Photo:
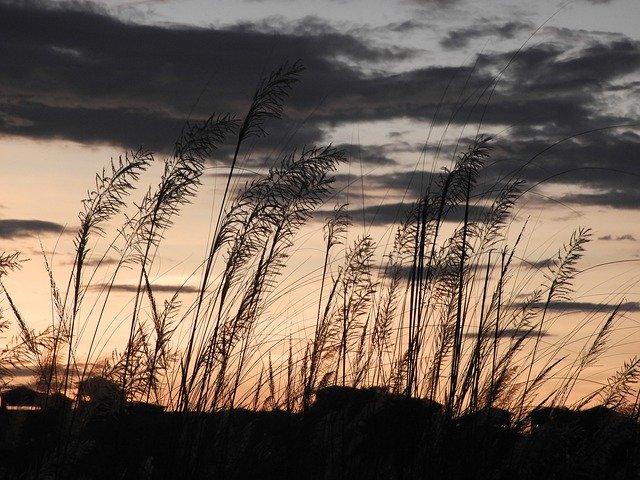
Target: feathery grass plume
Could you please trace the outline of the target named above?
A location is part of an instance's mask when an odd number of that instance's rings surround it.
[[[490,137],[478,137],[465,153],[458,156],[453,169],[444,171],[437,181],[438,193],[428,191],[419,202],[416,219],[412,269],[410,280],[408,361],[407,394],[415,393],[418,374],[418,368],[421,346],[421,338],[424,334],[422,325],[427,322],[429,311],[428,303],[431,302],[431,295],[427,294],[430,288],[436,259],[436,251],[440,228],[450,212],[461,203],[465,203],[465,213],[468,213],[468,200],[473,186],[488,154]],[[466,241],[467,214],[461,231],[462,238]],[[464,260],[459,264],[464,268]],[[453,333],[457,338],[457,330]]]
[[[369,347],[367,339],[371,337],[370,327],[371,319],[371,310],[365,318],[353,356],[354,358],[352,362],[352,378],[351,385],[356,388],[363,386],[370,369],[370,356],[368,355]]]
[[[473,285],[467,274],[471,269],[468,258],[473,252],[473,246],[469,239],[478,233],[474,232],[476,225],[470,221],[469,212],[472,188],[475,184],[480,169],[484,164],[484,159],[488,157],[489,148],[487,144],[490,138],[480,138],[467,154],[466,176],[464,189],[464,216],[460,246],[456,322],[454,336],[453,354],[451,362],[449,401],[447,412],[451,415],[458,393],[458,378],[460,366],[463,342],[463,336],[466,320],[466,312],[463,312],[463,302],[465,285],[469,280],[469,285]],[[500,204],[500,208],[496,216],[495,225],[489,224],[488,237],[502,221],[504,211],[512,205],[507,196],[507,201]]]
[[[549,288],[548,299],[546,305],[547,307],[551,301],[561,301],[570,299],[570,295],[573,291],[573,280],[579,271],[576,266],[584,251],[586,243],[590,242],[591,232],[590,228],[581,227],[574,231],[568,244],[563,247],[564,251],[560,250],[557,257],[554,261],[554,266],[549,268],[549,273],[546,278],[552,282]]]
[[[523,407],[529,396],[531,375],[536,361],[539,345],[545,325],[546,315],[551,304],[556,301],[568,300],[572,291],[572,282],[578,272],[576,265],[585,249],[585,245],[589,240],[591,233],[591,229],[582,227],[572,233],[569,243],[562,247],[545,277],[550,281],[546,294],[546,300],[542,309],[541,317],[538,323],[538,330],[529,363],[527,377],[521,399],[521,406],[518,412],[522,413]]]
[[[10,272],[22,268],[22,263],[26,261],[20,258],[20,252],[8,253],[4,252],[0,254],[0,278]]]
[[[522,388],[522,385],[516,381],[520,370],[519,366],[513,364],[515,357],[524,347],[534,331],[533,325],[531,328],[519,330],[517,334],[511,338],[507,347],[500,357],[495,359],[490,369],[486,374],[481,389],[482,393],[480,396],[477,404],[479,409],[496,405],[507,406],[511,398],[515,397]],[[510,386],[506,380],[512,381]]]
[[[273,286],[273,280],[283,266],[288,255],[287,251],[292,245],[292,239],[296,232],[310,217],[315,209],[322,203],[329,192],[328,187],[333,180],[326,175],[335,169],[338,163],[344,161],[343,152],[328,147],[323,149],[312,149],[302,152],[299,159],[294,161],[294,156],[287,157],[279,168],[273,169],[267,177],[272,186],[267,190],[268,194],[261,202],[266,206],[261,230],[264,236],[258,261],[250,288],[246,289],[238,310],[238,314],[232,323],[242,329],[242,325],[253,323],[260,316],[264,296]]]
[[[263,382],[264,370],[264,366],[261,366],[260,372],[256,386],[252,402],[251,407],[253,411],[257,411],[259,403]]]
[[[201,285],[193,316],[193,323],[185,354],[182,363],[182,370],[180,388],[180,396],[182,400],[182,408],[187,410],[189,402],[189,397],[197,372],[190,373],[194,345],[196,340],[196,334],[206,293],[207,293],[214,260],[219,249],[230,240],[222,234],[221,223],[232,179],[234,175],[239,152],[244,141],[252,137],[267,136],[264,126],[264,122],[269,119],[278,119],[282,117],[284,101],[292,87],[299,79],[304,67],[300,62],[295,62],[291,67],[285,63],[267,78],[262,79],[255,92],[250,107],[241,124],[234,153],[220,205],[220,210],[214,231],[214,238],[210,246],[202,276]],[[205,317],[210,315],[206,312]]]
[[[197,356],[189,384],[189,394],[197,377],[201,378],[200,396],[209,396],[208,381],[216,379],[212,400],[217,403],[226,387],[228,366],[231,355],[238,342],[250,335],[257,319],[263,311],[265,295],[273,288],[274,282],[284,264],[296,233],[328,195],[330,186],[333,180],[329,175],[345,159],[343,152],[331,147],[305,149],[299,154],[287,155],[278,167],[271,168],[265,176],[251,182],[232,204],[222,220],[219,237],[233,239],[227,250],[224,270],[219,284],[206,311],[208,318],[205,323],[214,325]],[[215,367],[218,371],[212,376]],[[242,363],[245,354],[240,357]]]
[[[0,350],[0,389],[5,387],[11,382],[11,370],[12,362],[15,358],[12,348],[4,346]],[[3,315],[1,308],[0,310],[0,334],[9,329],[10,323]]]
[[[192,124],[187,122],[175,146],[173,156],[165,161],[163,175],[156,190],[147,192],[140,206],[133,228],[136,238],[134,246],[140,256],[139,263],[143,263],[151,247],[156,246],[161,239],[164,231],[172,225],[174,217],[184,205],[188,204],[196,193],[204,167],[204,162],[225,139],[227,135],[237,129],[238,121],[229,115],[211,115],[207,120]]]
[[[128,342],[126,347],[123,351],[113,350],[110,361],[106,361],[102,368],[100,375],[110,381],[120,389],[120,403],[132,401],[145,398],[149,389],[150,377],[149,379],[148,367],[152,349],[149,326],[143,323],[137,323],[134,337]]]
[[[602,392],[599,393],[602,405],[619,411],[632,410],[637,410],[637,406],[630,403],[634,391],[634,387],[640,382],[640,357],[636,356],[624,362],[623,366],[617,371],[607,380],[607,384]]]
[[[499,365],[493,375],[490,382],[485,382],[480,392],[478,403],[478,410],[485,408],[491,408],[503,406],[508,406],[508,399],[514,394],[511,390],[512,385],[517,375],[516,368],[505,361],[503,365]],[[503,400],[503,395],[506,397]]]
[[[463,380],[456,395],[455,411],[462,411],[468,395],[468,407],[472,412],[479,406],[479,383],[484,370],[489,367],[488,361],[491,360],[489,379],[495,378],[496,368],[507,370],[515,352],[520,350],[522,343],[533,331],[528,322],[535,314],[535,306],[540,294],[535,292],[522,305],[514,309],[510,300],[503,306],[503,290],[510,278],[509,272],[514,255],[523,235],[526,224],[520,231],[512,247],[505,247],[502,251],[498,280],[487,306],[490,271],[498,267],[490,261],[495,239],[503,234],[497,233],[493,240],[486,241],[488,237],[480,234],[480,248],[474,255],[479,258],[488,249],[488,257],[482,292],[482,300],[480,308],[478,328],[472,352],[464,370]],[[507,349],[502,359],[498,361],[498,343],[506,336],[508,329],[512,331]],[[474,282],[478,267],[472,267],[468,282]],[[510,321],[503,321],[505,306],[510,317]],[[484,386],[485,390],[494,391],[492,386]],[[466,294],[469,302],[471,289]],[[484,218],[492,218],[490,213]],[[482,225],[478,232],[483,230]],[[465,315],[470,314],[465,310]]]
[[[347,362],[353,341],[358,338],[358,331],[362,332],[365,327],[365,320],[368,315],[372,300],[378,285],[373,281],[371,271],[373,257],[375,250],[375,244],[370,236],[366,235],[355,240],[353,245],[346,252],[344,265],[339,271],[340,283],[337,290],[337,299],[339,303],[336,310],[336,316],[334,322],[335,327],[340,329],[336,336],[337,342],[333,347],[336,352],[336,380],[338,384],[340,365],[342,369],[340,384],[346,385]],[[353,358],[352,363],[352,373],[356,373],[358,358]],[[356,380],[352,377],[352,383]]]
[[[634,387],[640,380],[640,359],[637,355],[623,363],[622,367],[616,371],[613,375],[608,378],[605,385],[587,395],[574,404],[571,408],[581,409],[596,398],[599,398],[599,404],[619,411],[630,412],[637,417],[637,398],[634,398]]]
[[[248,111],[240,125],[236,146],[220,207],[220,213],[216,227],[216,234],[208,256],[202,284],[202,297],[207,286],[213,259],[217,250],[223,246],[229,239],[219,232],[222,216],[222,212],[226,205],[226,201],[229,191],[231,180],[234,174],[239,152],[244,141],[252,137],[266,136],[267,132],[264,127],[264,122],[269,119],[280,119],[283,112],[284,100],[288,95],[293,85],[299,81],[299,77],[304,70],[304,66],[300,62],[296,62],[292,65],[284,64],[270,74],[268,78],[262,79],[254,94],[253,99]],[[200,297],[198,305],[197,316],[202,299]]]
[[[140,175],[153,160],[152,154],[146,150],[140,149],[120,157],[117,163],[111,161],[110,171],[103,169],[101,174],[96,175],[94,190],[89,191],[87,197],[82,201],[83,207],[79,214],[80,226],[73,243],[76,251],[72,273],[69,279],[62,311],[66,311],[67,307],[68,295],[72,296],[72,306],[67,319],[60,319],[59,331],[69,331],[67,361],[65,370],[63,392],[67,391],[74,346],[73,343],[76,325],[76,319],[86,288],[82,286],[83,270],[87,254],[90,235],[94,233],[100,235],[104,233],[103,224],[107,222],[125,206],[125,198],[133,188]],[[53,358],[57,358],[57,352],[60,347],[58,338],[53,347]]]
[[[11,368],[24,363],[29,364],[28,348],[25,348],[25,343],[18,340],[13,342],[15,344],[9,344],[3,347],[0,351],[0,388],[10,384],[12,377]],[[11,322],[5,318],[2,309],[0,309],[0,333],[4,332],[10,328]],[[0,272],[0,277],[3,275]]]
[[[37,331],[30,328],[15,304],[13,299],[3,283],[0,279],[0,288],[8,302],[18,327],[18,333],[0,353],[0,365],[5,362],[7,367],[0,366],[0,371],[10,376],[9,366],[15,369],[26,369],[36,378],[36,387],[41,390],[46,386],[50,371],[55,358],[52,354],[57,337],[55,328],[51,325],[42,331]],[[0,331],[9,327],[9,322],[0,317]]]
[[[435,341],[432,345],[433,357],[428,375],[430,386],[429,390],[434,397],[444,362],[448,363],[450,368],[455,366],[451,362],[455,359],[455,350],[457,343],[462,341],[458,337],[458,329],[462,328],[457,319],[463,314],[461,307],[466,293],[460,288],[460,277],[465,277],[470,268],[470,264],[464,260],[463,250],[470,248],[466,241],[467,228],[463,225],[459,227],[448,237],[432,262],[438,273],[437,277],[433,281],[430,292],[434,299],[430,311],[433,319],[437,319],[437,331]]]
[[[264,122],[269,119],[279,119],[282,117],[284,101],[289,94],[294,84],[298,82],[300,76],[305,69],[304,65],[299,60],[290,65],[285,63],[270,74],[268,78],[262,79],[254,95],[251,105],[239,132],[239,138],[238,145],[248,138],[255,136],[265,136],[267,133],[264,127]]]
[[[458,284],[457,279],[458,265],[450,262],[455,259],[454,255],[450,255],[438,260],[438,279],[434,289],[435,303],[431,308],[433,317],[436,321],[436,337],[432,345],[433,354],[427,376],[429,385],[430,397],[436,398],[443,368],[450,359],[450,354],[455,343]],[[452,251],[445,247],[443,253]],[[454,234],[459,236],[459,230]]]
[[[51,352],[51,356],[49,368],[46,377],[39,379],[39,383],[47,394],[52,393],[58,393],[63,386],[62,381],[58,376],[58,360],[59,350],[57,347],[61,341],[63,345],[69,341],[70,332],[65,329],[66,325],[65,320],[64,302],[61,295],[53,274],[53,271],[45,254],[42,244],[40,244],[46,270],[49,278],[51,297],[55,314],[53,325],[53,333],[54,343]]]
[[[392,336],[395,320],[399,314],[398,310],[401,300],[401,290],[404,278],[407,244],[411,242],[411,236],[409,226],[406,222],[412,217],[408,216],[406,221],[398,227],[391,250],[387,255],[378,296],[374,298],[373,307],[374,313],[373,326],[370,338],[370,347],[366,364],[373,369],[372,380],[372,385],[385,385],[389,380],[385,371],[385,365],[391,362]]]
[[[588,349],[584,346],[582,351],[579,356],[575,359],[563,383],[557,390],[553,403],[555,405],[564,405],[567,401],[570,394],[575,385],[578,381],[582,372],[587,368],[593,365],[606,351],[606,344],[614,328],[615,322],[617,318],[619,310],[624,300],[621,300],[611,313],[607,317],[602,326],[598,331],[593,341]]]
[[[165,230],[173,224],[173,217],[178,214],[182,206],[189,203],[197,191],[204,168],[204,162],[224,140],[228,134],[237,128],[237,121],[229,115],[218,116],[212,115],[203,122],[192,124],[187,122],[175,146],[174,155],[165,161],[163,174],[157,189],[153,192],[149,190],[142,201],[136,219],[131,223],[134,237],[133,248],[137,251],[140,273],[135,296],[130,326],[128,351],[132,347],[137,323],[144,277],[153,248],[157,248]],[[125,354],[125,363],[122,388],[124,393],[127,388],[128,354]]]
[[[273,365],[270,352],[269,354],[268,363],[268,373],[267,382],[269,389],[268,395],[263,404],[263,409],[274,410],[278,408],[277,393]]]
[[[293,413],[296,402],[296,396],[294,390],[294,367],[293,350],[291,337],[289,337],[289,347],[287,359],[287,364],[286,375],[287,377],[284,395],[285,412],[289,413]]]
[[[477,236],[481,240],[482,246],[481,250],[483,251],[494,246],[497,241],[503,238],[504,228],[511,215],[514,206],[523,193],[522,187],[526,181],[520,179],[515,179],[499,188],[498,193],[489,210],[479,222],[482,231]]]
[[[175,319],[181,305],[178,299],[179,292],[175,292],[169,300],[165,300],[162,310],[160,310],[155,299],[149,278],[145,270],[145,289],[150,303],[153,327],[153,334],[155,338],[153,345],[153,351],[146,366],[148,374],[147,387],[147,391],[145,401],[149,402],[151,393],[153,390],[155,402],[160,403],[160,399],[163,387],[165,391],[170,389],[170,385],[161,385],[161,378],[167,378],[171,366],[177,358],[177,352],[173,351],[170,343],[173,335],[178,328],[178,324]]]
[[[314,334],[311,344],[307,346],[308,355],[304,365],[307,375],[304,381],[304,387],[302,403],[304,408],[309,406],[311,395],[315,389],[320,363],[323,358],[328,339],[330,323],[330,310],[336,291],[338,282],[334,281],[328,297],[323,307],[324,291],[330,263],[330,257],[333,247],[343,244],[348,228],[351,224],[351,219],[347,209],[347,204],[339,204],[334,207],[333,215],[325,220],[324,235],[325,244],[323,265]]]
[[[95,190],[89,191],[87,197],[82,201],[83,209],[79,214],[80,226],[74,242],[76,253],[73,276],[69,280],[70,286],[73,278],[74,286],[72,293],[73,297],[73,303],[70,316],[70,321],[73,325],[84,291],[82,287],[82,276],[84,264],[88,250],[89,237],[93,232],[101,236],[104,232],[103,224],[107,222],[125,206],[125,198],[133,188],[140,175],[149,165],[153,160],[153,154],[140,148],[138,151],[125,154],[124,159],[121,155],[116,163],[112,160],[109,174],[104,168],[101,174],[96,175],[95,184]],[[69,329],[73,335],[73,328]]]

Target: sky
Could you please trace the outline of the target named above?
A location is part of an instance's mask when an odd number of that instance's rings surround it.
[[[620,296],[632,307],[640,298],[637,269],[640,258],[640,33],[640,3],[636,0],[513,1],[487,0],[392,0],[380,1],[162,0],[85,2],[0,0],[0,252],[21,251],[32,260],[5,280],[34,323],[45,322],[51,314],[41,249],[63,269],[71,260],[73,234],[81,201],[92,184],[94,173],[120,154],[144,146],[161,158],[169,153],[186,119],[199,120],[215,112],[244,114],[259,79],[282,63],[300,60],[307,69],[286,103],[283,121],[269,125],[270,136],[256,145],[243,164],[247,171],[257,171],[291,148],[330,143],[346,150],[351,163],[338,173],[339,200],[358,205],[363,227],[387,234],[407,202],[420,192],[411,174],[418,164],[430,171],[448,165],[478,132],[494,136],[490,175],[496,177],[526,164],[520,173],[531,189],[517,215],[534,225],[530,260],[543,261],[553,255],[578,225],[592,227],[595,236],[584,266],[592,267],[574,307],[587,311],[597,302],[615,303]],[[222,147],[209,162],[202,195],[180,218],[177,236],[168,236],[160,283],[168,285],[190,282],[185,276],[203,256],[215,197],[233,151]],[[624,355],[640,351],[638,340],[623,344]]]

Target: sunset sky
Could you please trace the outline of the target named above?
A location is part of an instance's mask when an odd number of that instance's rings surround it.
[[[78,2],[0,0],[0,252],[22,251],[31,261],[5,279],[25,317],[35,326],[50,323],[48,285],[39,240],[63,280],[74,250],[72,242],[81,200],[92,185],[94,173],[126,151],[146,146],[161,160],[169,153],[186,119],[202,119],[214,112],[244,114],[259,79],[282,63],[301,60],[307,68],[286,104],[283,121],[269,126],[270,136],[257,144],[242,166],[253,172],[296,147],[331,143],[345,149],[351,163],[338,173],[338,192],[325,208],[329,212],[337,201],[350,201],[357,224],[384,237],[420,189],[411,177],[417,164],[431,172],[437,144],[443,142],[434,170],[447,165],[478,131],[494,136],[489,176],[503,174],[529,162],[521,174],[531,189],[517,211],[517,220],[529,218],[532,234],[525,258],[539,263],[553,256],[577,226],[592,227],[594,234],[582,267],[592,267],[579,284],[573,310],[592,311],[595,304],[626,301],[624,327],[631,338],[620,342],[623,357],[640,352],[640,304],[640,151],[640,3],[636,0],[543,0],[536,2],[509,0],[321,0],[240,1],[170,0]],[[158,285],[197,285],[197,277],[187,279],[204,256],[208,231],[232,151],[226,146],[211,159],[199,198],[180,217],[175,235],[169,235],[158,272]],[[159,167],[151,172],[149,185],[157,183]],[[313,247],[312,236],[298,248]]]

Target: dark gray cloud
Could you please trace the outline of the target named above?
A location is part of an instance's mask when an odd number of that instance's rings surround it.
[[[0,238],[8,239],[49,234],[59,234],[64,230],[64,226],[59,224],[47,221],[39,220],[7,219],[0,219]]]
[[[519,33],[531,31],[535,28],[531,23],[515,21],[510,22],[500,23],[480,19],[478,22],[470,26],[449,31],[445,37],[440,41],[440,45],[446,49],[452,50],[466,47],[475,40],[485,37],[496,37],[499,39],[512,39]]]
[[[419,5],[429,7],[438,6],[436,7],[444,8],[451,7],[461,2],[461,0],[407,0],[408,2]]]
[[[367,226],[397,224],[405,220],[412,207],[411,203],[403,202],[381,202],[376,205],[372,205],[358,208],[355,202],[350,207],[351,216],[354,222],[364,221]],[[469,209],[469,217],[470,221],[474,221],[478,220],[488,213],[488,207],[472,205]],[[445,217],[445,221],[457,223],[464,221],[464,208],[460,207],[449,211]],[[317,211],[317,217],[322,218],[330,218],[334,211],[325,209]]]
[[[0,75],[3,94],[0,98],[0,132],[42,138],[60,137],[85,142],[104,142],[130,147],[143,143],[157,149],[169,149],[181,124],[200,97],[193,116],[209,115],[212,111],[242,113],[247,107],[259,78],[281,63],[302,58],[312,74],[309,80],[311,91],[326,82],[328,87],[305,97],[303,102],[292,99],[290,107],[295,116],[295,106],[314,109],[337,81],[360,77],[360,73],[337,61],[338,57],[357,62],[377,62],[406,57],[409,53],[399,49],[374,48],[351,36],[337,32],[313,19],[303,19],[298,23],[299,31],[280,34],[263,31],[260,25],[240,25],[227,29],[208,29],[150,26],[125,23],[96,10],[75,6],[71,8],[54,7],[37,2],[0,2],[0,27],[3,32],[0,60],[4,66]]]
[[[561,202],[635,208],[640,204],[640,165],[632,161],[640,150],[638,127],[596,129],[639,122],[633,106],[623,100],[637,97],[640,66],[640,43],[621,36],[554,31],[551,41],[525,48],[510,62],[515,52],[491,52],[478,55],[474,66],[451,67],[434,65],[390,73],[395,62],[412,58],[414,50],[376,45],[312,16],[286,26],[276,18],[257,23],[210,29],[177,26],[151,26],[123,22],[94,7],[76,3],[54,6],[34,1],[10,2],[0,0],[0,27],[3,33],[0,54],[0,134],[45,138],[62,138],[87,143],[104,143],[132,149],[142,144],[155,150],[169,151],[187,115],[193,109],[192,118],[202,118],[214,112],[244,114],[259,77],[284,61],[302,59],[308,69],[287,103],[284,121],[268,126],[273,135],[260,143],[245,166],[255,168],[293,148],[326,141],[326,129],[354,122],[406,119],[430,122],[453,129],[481,124],[481,131],[502,131],[493,154],[495,178],[516,172],[531,183],[552,182],[586,187],[593,193],[567,194]],[[418,159],[419,145],[403,145],[394,149],[383,143],[351,149],[351,158],[372,165],[394,166],[398,155],[413,151]],[[525,23],[495,24],[478,26],[451,32],[443,42],[451,46],[468,38],[492,34],[504,38],[529,27]],[[379,178],[366,178],[382,191],[405,192],[412,198],[420,189],[406,179],[411,173],[399,171]],[[231,155],[229,146],[218,151],[216,159],[225,160]],[[400,31],[418,27],[414,20],[395,26]],[[509,64],[497,85],[493,83],[496,73]],[[443,155],[451,155],[454,145],[444,145]],[[369,212],[373,218],[390,217]],[[562,41],[571,36],[570,48]]]
[[[389,203],[385,202],[380,204],[367,206],[363,209],[358,207],[355,203],[350,206],[350,212],[354,222],[362,222],[364,218],[365,225],[377,225],[396,224],[402,221],[411,209],[411,205],[407,203]],[[330,217],[334,211],[328,210],[320,210],[317,215],[323,217]]]
[[[631,190],[624,190],[617,188],[598,193],[590,194],[569,194],[561,196],[559,199],[562,203],[569,203],[583,205],[600,205],[608,206],[620,209],[637,209],[640,205],[640,189],[636,188]],[[621,238],[617,238],[619,241]]]
[[[397,163],[392,157],[393,153],[398,152],[397,145],[368,145],[346,144],[335,145],[335,147],[345,152],[348,159],[355,163],[362,162],[368,165],[393,165]]]
[[[116,265],[122,263],[122,259],[109,257],[101,258],[97,258],[89,257],[82,263],[86,266],[97,267],[101,266]],[[67,263],[71,265],[74,263],[70,261]]]
[[[586,313],[596,313],[594,312],[610,313],[614,311],[618,305],[616,304],[608,304],[585,302],[565,301],[567,302],[552,302],[546,307],[548,310],[561,311],[566,311]],[[625,302],[620,305],[618,311],[619,313],[630,312],[640,312],[640,304],[637,302]],[[541,303],[534,305],[538,308],[545,308],[544,304]]]
[[[197,286],[182,285],[178,284],[174,285],[164,285],[152,284],[152,291],[158,293],[177,293],[175,292],[184,293],[196,293],[200,290]],[[131,284],[94,284],[89,287],[93,290],[104,290],[109,289],[115,292],[134,293],[138,290],[137,285]]]
[[[497,335],[501,338],[517,338],[526,335],[529,330],[524,328],[520,329],[516,328],[504,328],[499,331]],[[466,332],[462,335],[468,339],[477,339],[477,331],[475,332]],[[541,337],[547,337],[551,335],[547,332],[543,331],[539,333]],[[530,338],[535,338],[534,334],[535,335],[538,335],[538,331],[535,331],[533,335],[530,335]],[[492,336],[495,332],[491,332]]]
[[[424,22],[413,19],[403,21],[399,22],[395,22],[385,25],[383,29],[387,31],[400,32],[407,32],[413,30],[420,29],[424,29],[429,26]]]
[[[626,234],[614,237],[613,236],[609,234],[610,235],[605,235],[597,238],[599,239],[597,240],[606,241],[614,241],[612,240],[621,241],[626,241],[624,240],[632,241],[636,241],[636,239],[633,235],[629,234]]]
[[[629,234],[625,234],[617,237],[616,240],[623,240],[636,241],[636,239],[633,235]]]

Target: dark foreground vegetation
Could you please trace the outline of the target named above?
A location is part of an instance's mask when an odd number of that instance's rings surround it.
[[[640,479],[640,429],[634,419],[604,407],[595,407],[579,411],[562,408],[542,408],[532,412],[523,424],[514,424],[508,411],[496,408],[447,419],[444,407],[436,402],[390,394],[381,389],[355,389],[347,387],[328,387],[317,392],[315,401],[304,412],[231,410],[208,413],[164,412],[162,408],[146,404],[111,405],[102,401],[81,403],[75,412],[59,403],[38,411],[3,410],[0,448],[1,478],[130,479],[505,479]]]
[[[0,352],[0,387],[4,387],[0,417],[0,477],[7,479],[391,479],[636,479],[639,473],[640,357],[634,356],[584,398],[573,394],[584,376],[604,355],[623,313],[624,301],[599,307],[561,336],[547,335],[571,296],[580,260],[590,236],[589,229],[581,228],[539,269],[518,254],[527,226],[512,224],[512,209],[526,191],[517,171],[487,173],[491,139],[477,134],[461,154],[455,149],[443,172],[419,171],[421,192],[395,227],[394,239],[378,246],[367,231],[354,237],[347,205],[338,204],[325,223],[319,263],[311,275],[282,287],[289,293],[299,287],[311,314],[300,321],[295,313],[274,325],[273,309],[284,296],[279,283],[295,252],[299,232],[332,196],[333,173],[347,160],[343,152],[330,146],[303,148],[276,160],[270,168],[238,189],[236,183],[255,141],[267,134],[268,122],[282,117],[284,99],[304,69],[298,63],[277,69],[259,84],[245,118],[223,115],[186,125],[155,189],[149,188],[139,201],[127,202],[154,156],[144,148],[126,155],[98,175],[81,208],[70,275],[60,284],[46,255],[45,266],[51,287],[52,319],[46,330],[33,330],[2,279],[22,264],[18,253],[0,253],[0,292],[7,307],[0,310],[0,331],[14,330],[14,341]],[[220,195],[201,267],[184,277],[200,279],[198,288],[176,288],[167,299],[157,284],[159,249],[167,230],[196,193],[208,161],[232,138],[225,189]],[[105,359],[117,330],[106,312],[124,310],[124,343]],[[11,372],[32,372],[32,389],[15,387]],[[131,302],[113,301],[113,293],[124,280]],[[477,95],[459,101],[481,106],[492,85]]]

